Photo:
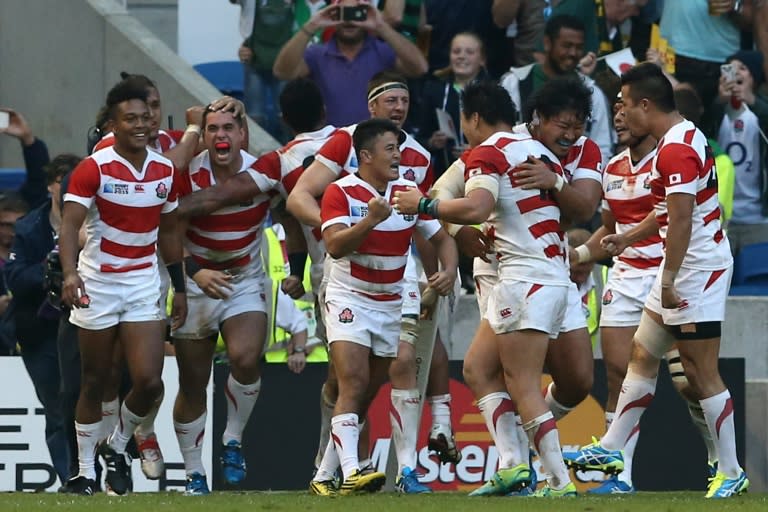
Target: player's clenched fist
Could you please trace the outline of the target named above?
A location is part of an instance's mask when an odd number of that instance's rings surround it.
[[[417,212],[419,202],[424,196],[418,188],[414,187],[411,187],[406,190],[395,191],[394,204],[397,211],[402,214],[416,214]]]
[[[390,216],[392,208],[388,202],[383,197],[375,197],[368,201],[368,216],[378,223],[382,222]]]
[[[618,256],[626,249],[628,245],[623,235],[617,234],[614,234],[605,236],[601,240],[601,244],[602,248],[612,256]]]

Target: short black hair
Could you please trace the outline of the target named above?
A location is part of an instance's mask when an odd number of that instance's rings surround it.
[[[17,191],[5,191],[0,194],[0,213],[8,212],[26,214],[29,210],[29,205]]]
[[[298,78],[287,83],[280,95],[279,101],[283,118],[290,129],[297,134],[317,130],[325,118],[325,107],[320,89],[313,81],[306,78]]]
[[[490,125],[505,123],[511,126],[516,125],[517,110],[507,90],[494,81],[478,81],[467,86],[462,93],[462,112],[467,118],[477,113],[483,121]]]
[[[634,66],[622,75],[621,80],[622,86],[629,86],[629,96],[634,102],[638,102],[644,99],[650,100],[661,112],[668,113],[676,110],[676,105],[673,87],[659,66],[649,62],[644,62]]]
[[[389,132],[393,133],[397,139],[402,131],[393,122],[387,119],[372,118],[358,124],[355,129],[353,135],[353,143],[358,162],[361,160],[360,156],[361,150],[368,150],[372,149],[374,143],[377,138],[382,135]]]
[[[52,184],[73,170],[80,162],[82,158],[76,155],[69,153],[62,153],[53,158],[49,163],[44,166],[48,185]]]
[[[552,41],[558,38],[561,30],[565,28],[586,33],[586,28],[584,22],[577,17],[566,14],[561,14],[551,17],[546,23],[544,31],[544,35]]]
[[[528,99],[523,112],[523,120],[529,123],[532,119],[534,110],[540,117],[550,118],[565,111],[573,111],[581,121],[586,122],[590,119],[592,104],[592,91],[579,76],[569,76],[556,77],[549,80]]]
[[[109,113],[109,119],[114,120],[116,113],[116,106],[121,103],[132,100],[140,100],[146,103],[148,95],[147,88],[130,79],[126,79],[118,83],[108,92],[106,100],[106,107]]]
[[[386,70],[377,73],[369,80],[367,88],[367,95],[370,95],[371,92],[378,87],[384,84],[392,82],[399,82],[407,85],[407,79],[401,74],[390,70]]]
[[[136,85],[143,86],[146,88],[153,88],[158,89],[155,83],[145,75],[139,74],[134,74],[123,71],[120,74],[122,80],[129,80],[136,84]]]
[[[703,104],[701,98],[695,88],[689,83],[683,82],[674,88],[674,97],[676,106],[680,114],[688,120],[697,125],[700,121],[704,112]],[[688,86],[680,87],[685,84]]]

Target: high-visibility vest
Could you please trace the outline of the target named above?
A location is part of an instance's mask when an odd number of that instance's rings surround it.
[[[588,298],[586,310],[588,331],[591,339],[593,350],[599,340],[599,321],[601,309],[602,293],[606,282],[609,268],[603,265],[597,265],[600,271],[593,271],[592,273],[595,285],[588,294]]]
[[[735,182],[735,167],[733,161],[728,154],[724,152],[714,140],[708,138],[708,142],[713,151],[715,161],[718,191],[718,198],[721,209],[721,222],[725,226],[732,216],[733,212],[733,202]]]
[[[282,282],[288,275],[284,252],[280,241],[273,228],[264,228],[264,246],[262,252],[263,261],[267,276],[267,280],[271,287],[268,304],[269,312],[265,358],[268,363],[286,363],[288,356],[286,347],[290,337],[289,333],[278,327],[276,322],[278,294]],[[308,327],[308,343],[313,341],[316,325],[314,302],[297,299],[293,301],[298,309],[304,313],[307,319]],[[323,343],[314,343],[306,353],[306,362],[327,362],[329,357]],[[307,257],[303,282],[305,290],[311,290],[310,272],[311,262]]]

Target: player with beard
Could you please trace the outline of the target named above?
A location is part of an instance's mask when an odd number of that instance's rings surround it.
[[[634,136],[648,132],[659,141],[651,172],[651,190],[655,199],[654,210],[641,222],[628,232],[605,236],[601,243],[610,254],[618,255],[635,242],[647,238],[658,230],[664,244],[664,255],[658,275],[646,300],[637,331],[634,335],[632,353],[616,408],[618,412],[602,439],[566,456],[581,467],[609,472],[620,471],[623,467],[623,450],[632,431],[654,397],[660,359],[676,342],[692,396],[698,398],[718,454],[718,468],[708,487],[706,498],[727,498],[746,491],[750,483],[739,464],[736,452],[732,398],[718,371],[718,357],[722,324],[733,265],[728,242],[721,229],[714,158],[703,134],[676,111],[672,86],[658,67],[648,62],[634,67],[622,76],[622,95],[625,124]]]
[[[261,259],[262,225],[269,206],[269,193],[281,179],[279,173],[268,174],[255,168],[256,158],[240,149],[244,134],[242,117],[231,113],[206,111],[203,118],[205,150],[193,159],[182,182],[181,196],[230,180],[238,174],[247,173],[261,192],[249,201],[190,219],[185,233],[186,267],[190,313],[189,320],[185,325],[172,331],[179,371],[180,386],[174,409],[174,424],[187,475],[186,493],[190,496],[209,493],[202,458],[202,442],[206,419],[206,392],[216,340],[220,331],[225,343],[231,367],[225,390],[227,398],[227,422],[222,438],[222,465],[224,480],[231,485],[240,484],[246,475],[246,464],[241,450],[242,434],[260,392],[260,360],[266,337],[266,301],[264,289],[265,277]]]
[[[411,256],[405,273],[407,284],[406,298],[403,304],[403,320],[400,348],[396,359],[389,368],[392,387],[391,401],[396,414],[390,415],[399,467],[398,488],[405,493],[428,492],[429,488],[418,482],[415,472],[418,429],[419,393],[416,387],[416,365],[414,344],[418,336],[418,321],[420,309],[418,278]],[[356,125],[339,129],[321,149],[288,198],[287,207],[304,225],[316,227],[321,224],[316,200],[334,180],[356,171],[358,162],[351,142]],[[450,420],[447,352],[438,337],[433,355],[427,392],[432,411],[433,423],[429,438],[429,448],[437,451],[441,461],[458,463],[461,456],[455,445]],[[385,72],[376,76],[369,85],[369,109],[372,117],[388,119],[401,128],[408,114],[410,97],[408,88],[401,76],[395,73]],[[433,181],[429,153],[412,137],[401,129],[400,144],[400,171],[403,178],[413,182],[425,193]],[[321,407],[322,413],[320,442],[316,461],[318,463],[327,442],[331,416],[338,391],[333,366],[330,365],[328,378],[321,393]],[[434,257],[422,260],[426,276],[432,275],[438,270]],[[422,238],[414,236],[420,254],[433,254]]]

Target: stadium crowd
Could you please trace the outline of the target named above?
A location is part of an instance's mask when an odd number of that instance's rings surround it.
[[[201,451],[207,416],[206,389],[214,357],[228,360],[226,428],[220,441],[222,478],[230,485],[240,485],[247,472],[242,436],[260,392],[262,359],[276,353],[298,374],[310,360],[328,361],[328,376],[320,391],[321,426],[310,492],[322,496],[377,492],[387,478],[371,463],[366,412],[383,383],[391,382],[391,428],[397,463],[396,490],[405,493],[431,493],[416,471],[420,405],[425,397],[432,414],[428,445],[443,464],[460,462],[451,422],[447,352],[437,331],[431,340],[419,333],[425,322],[454,311],[437,298],[474,293],[482,318],[464,361],[463,374],[500,456],[496,474],[469,496],[505,495],[566,497],[578,494],[567,468],[601,471],[610,475],[593,494],[633,493],[632,464],[640,418],[653,399],[662,359],[707,447],[710,478],[706,498],[728,498],[746,492],[750,483],[736,456],[733,400],[718,371],[718,351],[735,256],[746,247],[768,242],[768,94],[767,90],[768,2],[758,0],[382,0],[376,5],[359,0],[229,0],[242,8],[240,58],[246,70],[244,102],[225,96],[206,106],[189,106],[185,131],[163,130],[161,93],[150,77],[127,73],[109,90],[89,137],[91,155],[61,154],[52,159],[21,113],[9,109],[5,134],[20,139],[28,171],[23,188],[0,198],[1,342],[5,353],[20,353],[46,414],[46,441],[64,492],[91,495],[100,490],[103,459],[106,491],[120,496],[132,490],[130,466],[134,454],[148,479],[162,478],[165,463],[153,426],[161,401],[173,398],[173,421],[191,496],[210,493]],[[574,452],[562,452],[557,423],[581,403],[593,388],[594,370],[588,311],[596,306],[608,382],[604,437]],[[248,153],[247,113],[285,145],[261,156]],[[161,375],[165,353],[174,355],[180,371],[178,396],[165,398]],[[424,398],[417,384],[417,345],[435,342]],[[312,310],[323,345],[310,345],[303,309]],[[627,47],[634,57],[617,68],[612,59]],[[545,483],[532,471],[531,454],[540,460]],[[554,381],[541,392],[541,375],[545,369]],[[594,299],[595,275],[603,295]]]

